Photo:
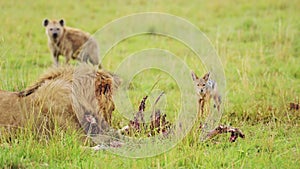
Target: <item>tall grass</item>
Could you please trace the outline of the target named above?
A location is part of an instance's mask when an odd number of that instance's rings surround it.
[[[214,141],[198,142],[198,133],[193,131],[173,149],[157,156],[143,159],[131,159],[115,155],[107,151],[96,152],[83,148],[82,136],[74,131],[62,131],[58,130],[48,139],[36,139],[31,131],[21,132],[8,141],[8,136],[1,137],[0,153],[0,168],[177,168],[299,168],[299,151],[300,135],[299,123],[300,117],[299,110],[289,110],[289,102],[299,103],[300,97],[300,28],[299,11],[300,5],[297,0],[285,1],[248,1],[244,0],[240,1],[181,1],[177,0],[157,1],[90,1],[82,3],[71,1],[27,1],[1,1],[0,48],[0,90],[17,91],[23,89],[34,81],[45,70],[52,65],[52,59],[47,47],[47,40],[42,23],[43,18],[64,18],[69,26],[77,27],[91,33],[96,31],[107,23],[119,17],[138,12],[152,11],[170,13],[184,18],[190,21],[206,34],[215,47],[224,66],[227,83],[227,99],[225,103],[225,109],[221,123],[238,127],[246,134],[246,139],[232,143],[228,143],[228,136],[219,136]],[[204,70],[202,65],[188,48],[174,39],[153,35],[144,35],[131,38],[123,41],[111,50],[103,60],[103,66],[109,70],[115,70],[122,60],[127,56],[142,49],[151,48],[161,48],[171,51],[184,61],[198,74],[204,74]],[[146,71],[134,77],[129,93],[132,104],[137,108],[140,100],[157,80],[161,79],[155,89],[167,91],[167,105],[164,112],[172,119],[178,108],[179,91],[173,79],[158,71]],[[115,112],[114,124],[118,126],[122,118]],[[61,56],[60,61],[64,62]]]

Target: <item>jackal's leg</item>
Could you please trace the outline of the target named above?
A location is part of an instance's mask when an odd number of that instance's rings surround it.
[[[214,98],[214,107],[217,108],[218,111],[220,111],[221,100],[221,96],[217,95],[214,95],[213,100]]]
[[[200,98],[198,102],[198,117],[202,117],[204,113],[204,105],[205,103],[203,98]]]

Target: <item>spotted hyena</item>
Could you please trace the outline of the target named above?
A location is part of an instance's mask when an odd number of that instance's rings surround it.
[[[66,57],[67,65],[70,59],[74,59],[85,62],[90,61],[94,65],[99,65],[99,46],[96,40],[88,33],[75,28],[67,27],[63,19],[59,20],[51,20],[45,19],[43,22],[43,26],[45,27],[48,38],[48,45],[51,53],[53,57],[54,63],[57,67],[59,62],[59,56],[62,55]]]

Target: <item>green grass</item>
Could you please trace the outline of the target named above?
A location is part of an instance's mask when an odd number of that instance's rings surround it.
[[[289,102],[299,102],[300,98],[300,4],[298,0],[284,1],[275,1],[271,0],[261,1],[232,0],[226,1],[181,1],[177,0],[157,1],[122,1],[124,0],[79,3],[69,0],[61,2],[57,1],[29,1],[1,1],[0,48],[0,89],[4,90],[15,91],[23,89],[34,81],[45,70],[53,64],[47,46],[47,40],[42,24],[43,18],[64,18],[69,26],[77,27],[86,31],[93,33],[112,20],[138,12],[163,12],[173,14],[185,18],[194,24],[207,35],[216,49],[224,66],[227,83],[227,99],[221,123],[228,124],[238,127],[247,135],[245,140],[240,139],[235,143],[228,143],[228,136],[220,136],[216,138],[217,144],[213,142],[196,143],[197,133],[191,133],[173,149],[163,154],[154,157],[141,159],[132,159],[118,156],[106,151],[96,152],[85,150],[81,147],[82,143],[78,134],[71,132],[58,132],[48,140],[35,139],[31,133],[21,134],[8,145],[0,145],[0,168],[113,168],[299,168],[300,164],[300,131],[299,127],[300,117],[299,111],[288,111]],[[196,60],[196,56],[185,46],[176,40],[160,36],[143,35],[131,38],[121,42],[107,54],[103,62],[104,67],[110,70],[116,69],[123,59],[133,53],[146,48],[161,48],[171,51],[184,61],[199,74],[203,74],[204,70],[201,64]],[[165,113],[172,117],[178,110],[178,101],[179,91],[173,79],[164,74],[154,71],[135,76],[130,93],[131,102],[137,107],[140,100],[150,89],[158,77],[161,79],[156,87],[167,92],[167,104]]]

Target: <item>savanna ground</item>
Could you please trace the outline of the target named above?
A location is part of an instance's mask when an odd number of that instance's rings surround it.
[[[0,47],[0,90],[18,91],[23,89],[30,84],[45,70],[53,64],[47,46],[47,41],[42,22],[43,18],[64,18],[69,26],[77,27],[88,32],[92,33],[111,21],[120,17],[138,12],[164,12],[182,17],[190,21],[206,34],[216,49],[223,64],[227,82],[227,98],[221,123],[238,127],[245,133],[246,139],[239,139],[234,143],[228,142],[228,135],[219,136],[212,142],[197,143],[197,133],[191,133],[175,147],[169,151],[151,158],[133,159],[118,156],[106,151],[92,152],[81,148],[82,143],[77,134],[73,132],[64,133],[59,131],[48,140],[36,140],[33,134],[28,133],[17,136],[9,145],[5,144],[0,147],[0,168],[20,167],[27,168],[177,168],[300,168],[300,131],[299,127],[300,115],[300,110],[289,110],[289,102],[299,103],[300,97],[300,2],[296,0],[286,1],[275,1],[271,0],[261,1],[237,1],[233,0],[225,1],[176,1],[115,1],[87,2],[81,3],[77,1],[28,1],[1,1]],[[125,57],[137,51],[148,48],[161,48],[171,51],[188,64],[190,68],[202,75],[205,71],[199,63],[195,61],[195,55],[185,46],[174,39],[152,35],[144,35],[127,39],[119,44],[104,58],[103,65],[107,70],[114,70]],[[180,94],[175,82],[166,74],[161,74],[157,71],[136,75],[132,83],[130,94],[131,101],[137,107],[141,99],[155,82],[157,78],[161,79],[155,88],[166,91],[167,95],[167,105],[164,111],[171,118],[172,112],[176,112],[180,103],[177,99]],[[113,120],[118,122],[119,117]]]

